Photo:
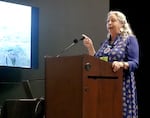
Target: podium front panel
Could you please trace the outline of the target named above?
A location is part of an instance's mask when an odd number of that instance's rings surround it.
[[[98,59],[94,57],[86,55],[81,55],[77,56],[73,56],[55,57],[45,57],[45,90],[46,112],[46,118],[102,118],[122,118],[122,71],[118,71],[117,73],[112,72],[111,63],[105,62]]]

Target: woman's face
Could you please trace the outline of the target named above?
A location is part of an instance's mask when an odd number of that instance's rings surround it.
[[[110,33],[111,34],[116,34],[120,33],[120,29],[123,25],[118,19],[116,15],[114,14],[110,14],[107,18],[107,29]]]

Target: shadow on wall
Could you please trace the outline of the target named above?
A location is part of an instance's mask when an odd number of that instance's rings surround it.
[[[0,67],[0,82],[20,82],[21,80],[21,72],[20,68],[8,67]]]

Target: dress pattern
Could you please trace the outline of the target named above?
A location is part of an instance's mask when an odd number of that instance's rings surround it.
[[[128,61],[129,65],[129,69],[128,70],[124,70],[123,88],[123,118],[138,118],[138,110],[137,95],[136,86],[135,77],[134,73],[135,71],[138,67],[138,49],[139,51],[138,43],[136,37],[130,36],[125,40],[119,35],[118,35],[115,40],[113,44],[108,43],[110,42],[109,39],[105,40],[101,45],[99,49],[96,53],[95,56],[98,58],[103,59],[106,61],[112,62],[115,61]]]

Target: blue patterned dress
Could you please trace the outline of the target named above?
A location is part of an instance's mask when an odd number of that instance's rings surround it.
[[[129,68],[128,70],[124,70],[123,89],[123,118],[138,118],[138,110],[137,95],[135,77],[135,72],[137,68],[138,70],[139,60],[139,47],[138,42],[136,38],[137,37],[132,36],[128,36],[126,40],[122,40],[124,39],[119,35],[118,35],[115,40],[113,44],[108,43],[110,42],[109,39],[105,40],[101,45],[99,49],[96,53],[95,56],[98,58],[103,59],[106,61],[112,62],[115,61],[124,61],[129,63]]]

